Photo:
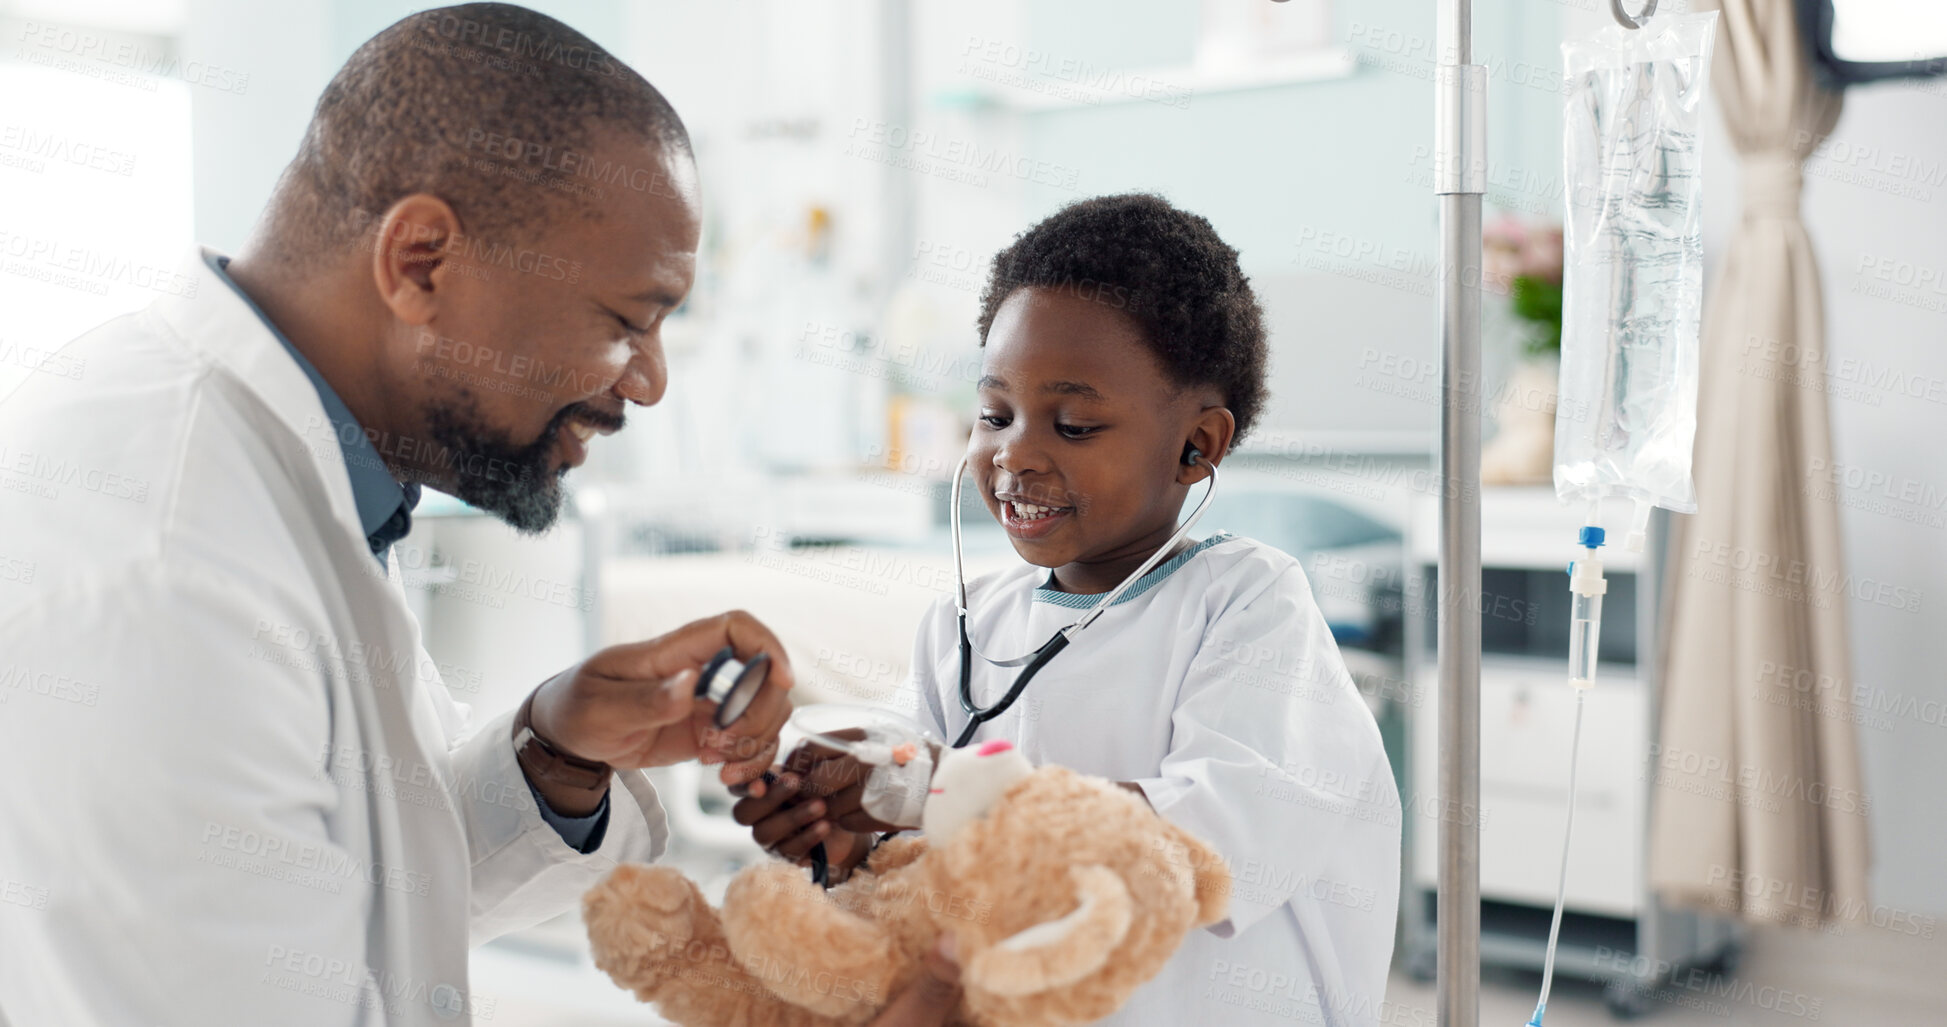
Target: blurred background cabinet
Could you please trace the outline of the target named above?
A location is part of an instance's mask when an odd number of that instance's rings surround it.
[[[1475,603],[1481,611],[1480,879],[1483,965],[1540,970],[1558,880],[1575,696],[1566,679],[1569,617],[1566,566],[1574,556],[1583,511],[1559,504],[1550,486],[1482,489],[1482,574],[1479,594],[1455,598]],[[1662,908],[1646,885],[1649,747],[1656,737],[1660,575],[1665,518],[1658,515],[1643,555],[1609,544],[1599,549],[1609,586],[1604,605],[1597,682],[1586,697],[1577,788],[1577,804],[1556,973],[1605,981],[1611,1012],[1631,1016],[1644,1010],[1652,980],[1630,972],[1643,967],[1725,965],[1736,957],[1736,936],[1727,920]],[[1438,701],[1406,705],[1407,863],[1402,885],[1400,950],[1409,973],[1429,981],[1435,973],[1438,800],[1437,761]],[[1420,696],[1438,696],[1436,656],[1438,496],[1414,498],[1406,534],[1406,569],[1401,588],[1406,674]],[[1610,539],[1622,539],[1627,503],[1605,503],[1603,525]]]

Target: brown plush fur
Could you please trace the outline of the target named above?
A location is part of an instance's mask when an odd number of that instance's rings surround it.
[[[849,1027],[866,1023],[920,973],[920,959],[944,930],[955,933],[965,995],[953,1023],[978,1027],[1049,1027],[1090,1022],[1111,1013],[1161,968],[1190,929],[1223,919],[1231,881],[1213,850],[1150,811],[1140,798],[1109,782],[1048,766],[1017,782],[985,817],[936,850],[919,838],[891,840],[848,883],[827,893],[812,885],[801,870],[778,861],[749,868],[732,881],[720,919],[690,881],[671,869],[625,864],[587,894],[583,907],[597,966],[671,1020],[689,1027]],[[1075,913],[1084,893],[1090,910],[1057,941],[1016,952],[998,944],[1024,930]]]

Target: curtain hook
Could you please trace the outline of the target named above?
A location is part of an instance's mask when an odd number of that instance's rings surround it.
[[[1623,0],[1609,0],[1613,15],[1619,24],[1628,29],[1639,29],[1647,22],[1654,13],[1658,4],[1658,0],[1647,0],[1641,14],[1633,17],[1626,12],[1623,5]]]

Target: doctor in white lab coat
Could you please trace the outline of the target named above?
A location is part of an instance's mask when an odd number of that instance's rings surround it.
[[[680,122],[651,86],[563,24],[518,8],[488,5],[414,15],[364,44],[333,80],[252,241],[234,262],[206,250],[190,256],[169,295],[68,344],[79,377],[33,376],[0,404],[0,787],[0,1022],[15,1026],[413,1024],[491,1017],[493,997],[468,980],[468,946],[561,912],[618,860],[655,860],[666,846],[666,818],[641,768],[701,757],[741,785],[770,764],[792,674],[775,639],[751,618],[734,613],[598,653],[537,687],[520,715],[477,716],[450,700],[409,612],[389,546],[406,532],[421,483],[453,492],[525,530],[543,530],[561,507],[561,476],[634,405],[656,403],[666,384],[657,326],[689,289],[699,234],[694,166]],[[719,732],[692,693],[698,667],[722,646],[773,655],[769,682],[741,721]],[[548,168],[610,167],[597,189],[507,173],[545,152]],[[518,42],[525,61],[483,60]]]

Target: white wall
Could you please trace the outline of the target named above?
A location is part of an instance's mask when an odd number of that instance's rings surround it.
[[[280,173],[293,157],[323,87],[357,46],[399,18],[429,5],[403,0],[280,0],[271,4],[240,0],[189,0],[180,40],[183,58],[232,70],[244,78],[237,89],[192,89],[196,235],[199,242],[225,252],[236,252],[254,225]],[[618,0],[526,0],[528,5],[562,19],[602,44],[615,46],[619,23]]]
[[[1083,195],[1150,189],[1209,219],[1234,248],[1266,308],[1272,349],[1270,398],[1257,446],[1280,452],[1308,452],[1312,447],[1429,452],[1437,440],[1439,401],[1434,293],[1439,244],[1437,202],[1431,182],[1432,76],[1438,53],[1433,5],[1419,0],[1335,0],[1330,44],[1356,62],[1350,74],[1246,90],[1194,90],[1187,104],[1127,103],[1036,112],[1023,119],[1036,156],[1079,172],[1075,188],[1030,187],[1022,226]],[[1488,206],[1538,220],[1561,218],[1559,35],[1576,8],[1540,0],[1475,5],[1474,60],[1489,67]],[[1197,5],[1186,0],[1074,0],[1054,5],[1025,0],[1021,46],[1097,67],[1166,65],[1188,61],[1194,48]],[[1483,351],[1491,381],[1515,342],[1490,319]]]

